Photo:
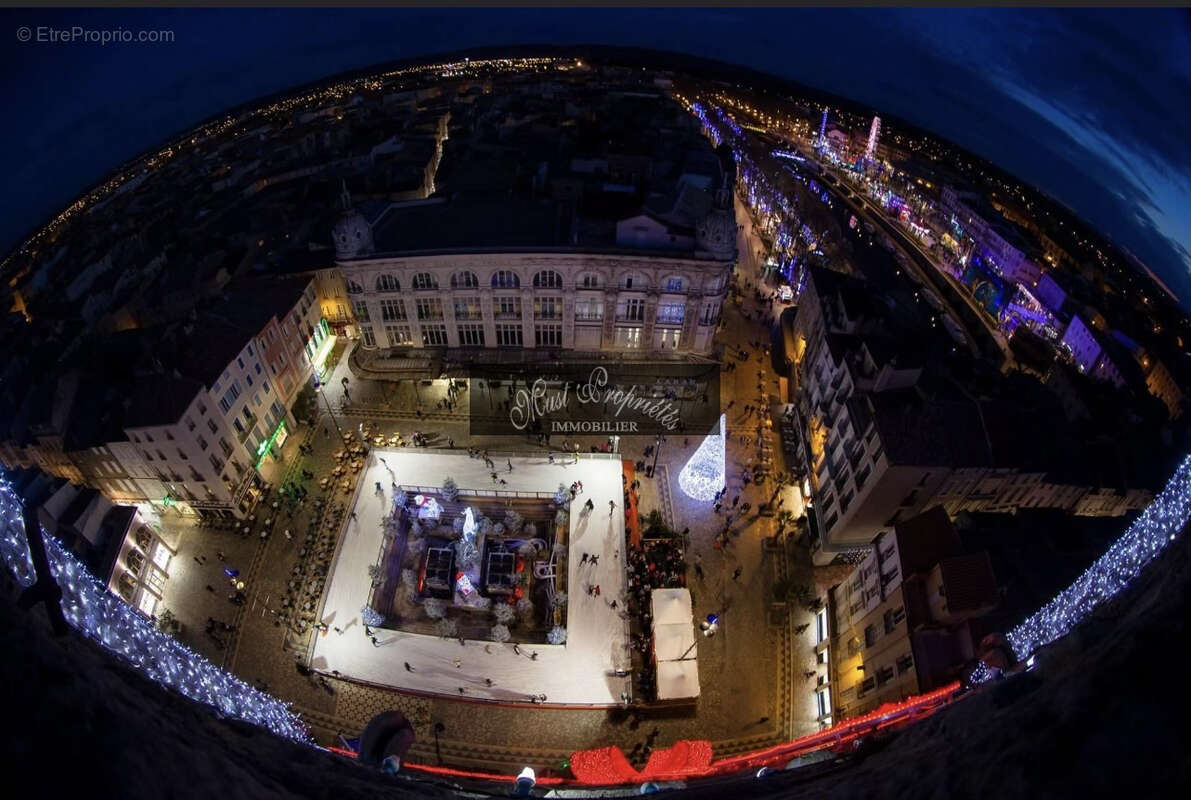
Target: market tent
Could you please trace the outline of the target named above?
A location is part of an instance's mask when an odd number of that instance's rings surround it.
[[[689,589],[681,588],[672,589],[654,589],[651,594],[651,608],[654,626],[683,623],[690,624],[692,619],[692,606]]]
[[[679,661],[658,661],[657,666],[657,696],[659,700],[677,699],[699,697],[700,691],[697,663],[694,659]]]
[[[697,654],[697,648],[692,648],[695,638],[692,622],[688,618],[686,622],[680,624],[654,625],[654,654],[657,661],[667,661],[676,660],[684,657],[694,659]]]

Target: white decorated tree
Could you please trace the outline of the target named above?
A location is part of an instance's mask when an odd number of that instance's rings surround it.
[[[513,621],[516,615],[514,608],[506,603],[499,603],[493,606],[493,616],[496,622],[507,625]]]
[[[458,632],[458,628],[456,620],[444,618],[437,621],[435,627],[436,634],[442,638],[451,638],[457,636]]]
[[[362,607],[360,611],[362,620],[364,625],[370,627],[380,626],[384,621],[384,616],[371,607],[366,605]]]
[[[438,598],[432,598],[425,599],[423,605],[423,609],[427,616],[433,619],[441,619],[445,617],[446,613],[446,605],[444,601]]]
[[[448,476],[444,481],[442,485],[441,492],[443,499],[448,502],[453,502],[457,499],[459,492],[457,484],[453,477]]]
[[[528,622],[533,619],[535,611],[535,606],[533,602],[527,595],[517,601],[516,606],[516,611],[523,621]]]
[[[492,626],[489,637],[493,642],[503,643],[508,641],[511,637],[510,632],[507,626],[503,624],[497,624]]]
[[[566,643],[567,637],[566,629],[560,626],[555,626],[547,633],[547,643],[554,645],[561,645]]]
[[[562,608],[566,607],[568,599],[566,592],[562,591],[558,591],[554,595],[551,601],[552,605],[557,608]]]

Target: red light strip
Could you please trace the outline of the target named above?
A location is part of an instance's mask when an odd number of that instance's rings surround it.
[[[902,724],[912,723],[929,716],[952,701],[962,685],[957,681],[942,688],[895,703],[885,704],[867,715],[846,721],[825,730],[769,748],[721,760],[702,770],[659,774],[642,775],[639,780],[651,780],[694,779],[740,771],[746,768],[767,766],[772,762],[788,760],[814,751],[834,748],[851,742],[865,734]],[[517,776],[462,770],[452,768],[403,762],[403,768],[431,774],[506,783],[515,781]],[[609,785],[550,776],[536,778],[538,785]],[[327,750],[354,759],[358,756],[355,752],[336,747],[326,747]]]

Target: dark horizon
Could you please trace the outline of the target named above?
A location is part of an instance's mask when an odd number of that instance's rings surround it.
[[[11,29],[38,25],[177,30],[177,42],[170,45],[19,44],[0,57],[7,93],[26,111],[23,125],[6,129],[8,172],[23,190],[10,195],[0,234],[6,253],[115,169],[215,116],[347,74],[364,74],[394,63],[418,62],[467,51],[520,51],[536,48],[622,48],[707,62],[712,69],[735,68],[761,73],[857,107],[867,107],[962,149],[1054,199],[1156,274],[1185,306],[1191,299],[1191,157],[1191,74],[1179,54],[1188,52],[1188,18],[1155,12],[1055,12],[1040,10],[895,11],[889,10],[550,10],[480,11],[409,9],[182,10],[32,11],[0,11]],[[875,46],[850,59],[818,37],[805,43],[806,61],[777,65],[771,51],[737,51],[715,36],[709,48],[705,23],[763,39],[782,26],[759,24],[762,19],[803,22],[802,28],[846,27],[852,37]],[[955,36],[998,14],[1007,34],[980,43],[988,55],[1025,47],[1037,68],[1001,64],[975,71],[969,53],[956,51]],[[1034,40],[1060,32],[1068,38],[1041,49],[1010,41],[1009,28],[1030,32]],[[674,34],[663,41],[640,41],[643,19]],[[899,70],[882,69],[879,49],[898,44]],[[548,44],[511,44],[501,36],[546,39],[546,30],[559,40]],[[78,91],[67,104],[47,88],[65,83]],[[405,21],[394,39],[381,35],[396,20]],[[824,66],[812,50],[825,47],[833,62]],[[1090,68],[1076,74],[1062,53]],[[221,50],[201,45],[215,31]],[[1172,105],[1182,102],[1190,114],[1170,114]],[[1094,46],[1116,40],[1111,56]],[[65,58],[45,62],[47,48]],[[960,124],[967,117],[981,120],[975,128]],[[553,21],[599,23],[550,26]],[[1124,45],[1142,45],[1131,56]],[[419,32],[415,46],[402,43]]]

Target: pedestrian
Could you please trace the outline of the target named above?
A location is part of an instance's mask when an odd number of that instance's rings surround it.
[[[594,586],[594,595],[598,598],[601,594],[601,590],[599,585]]]
[[[616,506],[615,502],[613,500],[609,500],[609,504],[610,512],[609,516],[612,517],[614,513]]]
[[[701,581],[704,579],[704,576],[702,568],[700,564],[696,563],[694,567],[695,573],[697,578]]]
[[[548,463],[552,465],[555,463],[553,454],[551,453],[552,454],[548,454]]]
[[[350,515],[351,520],[358,520],[357,513],[353,510]]]
[[[585,510],[591,512],[594,508],[594,504],[592,500],[588,499],[584,506]]]
[[[411,673],[414,672],[414,668],[411,666],[409,662],[404,662],[404,667],[406,671]]]
[[[207,585],[206,586],[206,590],[212,593],[216,592],[215,591],[214,587],[209,584]]]
[[[486,685],[486,686],[491,687],[493,686],[493,682],[491,678],[485,678],[484,681]]]
[[[448,444],[450,449],[454,449],[455,447],[455,443],[452,437],[451,439],[448,439]]]
[[[593,555],[590,560],[591,565],[594,566],[598,564],[599,559],[599,555],[597,554],[598,555]]]
[[[734,581],[738,580],[742,573],[742,566],[737,566],[734,571],[732,575],[732,580]]]
[[[576,481],[579,493],[583,493],[583,483],[580,479],[579,481]]]
[[[530,657],[532,661],[536,661],[538,656],[538,655],[537,651],[532,651],[530,655]]]
[[[513,652],[519,656],[521,652],[518,644],[514,642],[513,647]]]
[[[200,560],[198,556],[194,556],[193,559],[195,563],[201,566],[202,565],[202,561]]]
[[[509,472],[513,471],[513,466],[511,462],[511,459],[507,459],[507,465]]]
[[[373,647],[378,647],[380,646],[378,640],[376,636],[370,636],[370,639]]]
[[[735,495],[733,499],[732,504],[732,508],[736,508],[738,504],[739,500],[739,495]]]
[[[462,662],[460,658],[455,658],[453,663],[456,669],[462,668]]]
[[[466,688],[461,686],[457,688],[458,693],[462,695],[466,693]]]
[[[580,566],[588,562],[589,558],[589,554],[585,552],[583,554],[582,552],[582,557],[580,562]]]

